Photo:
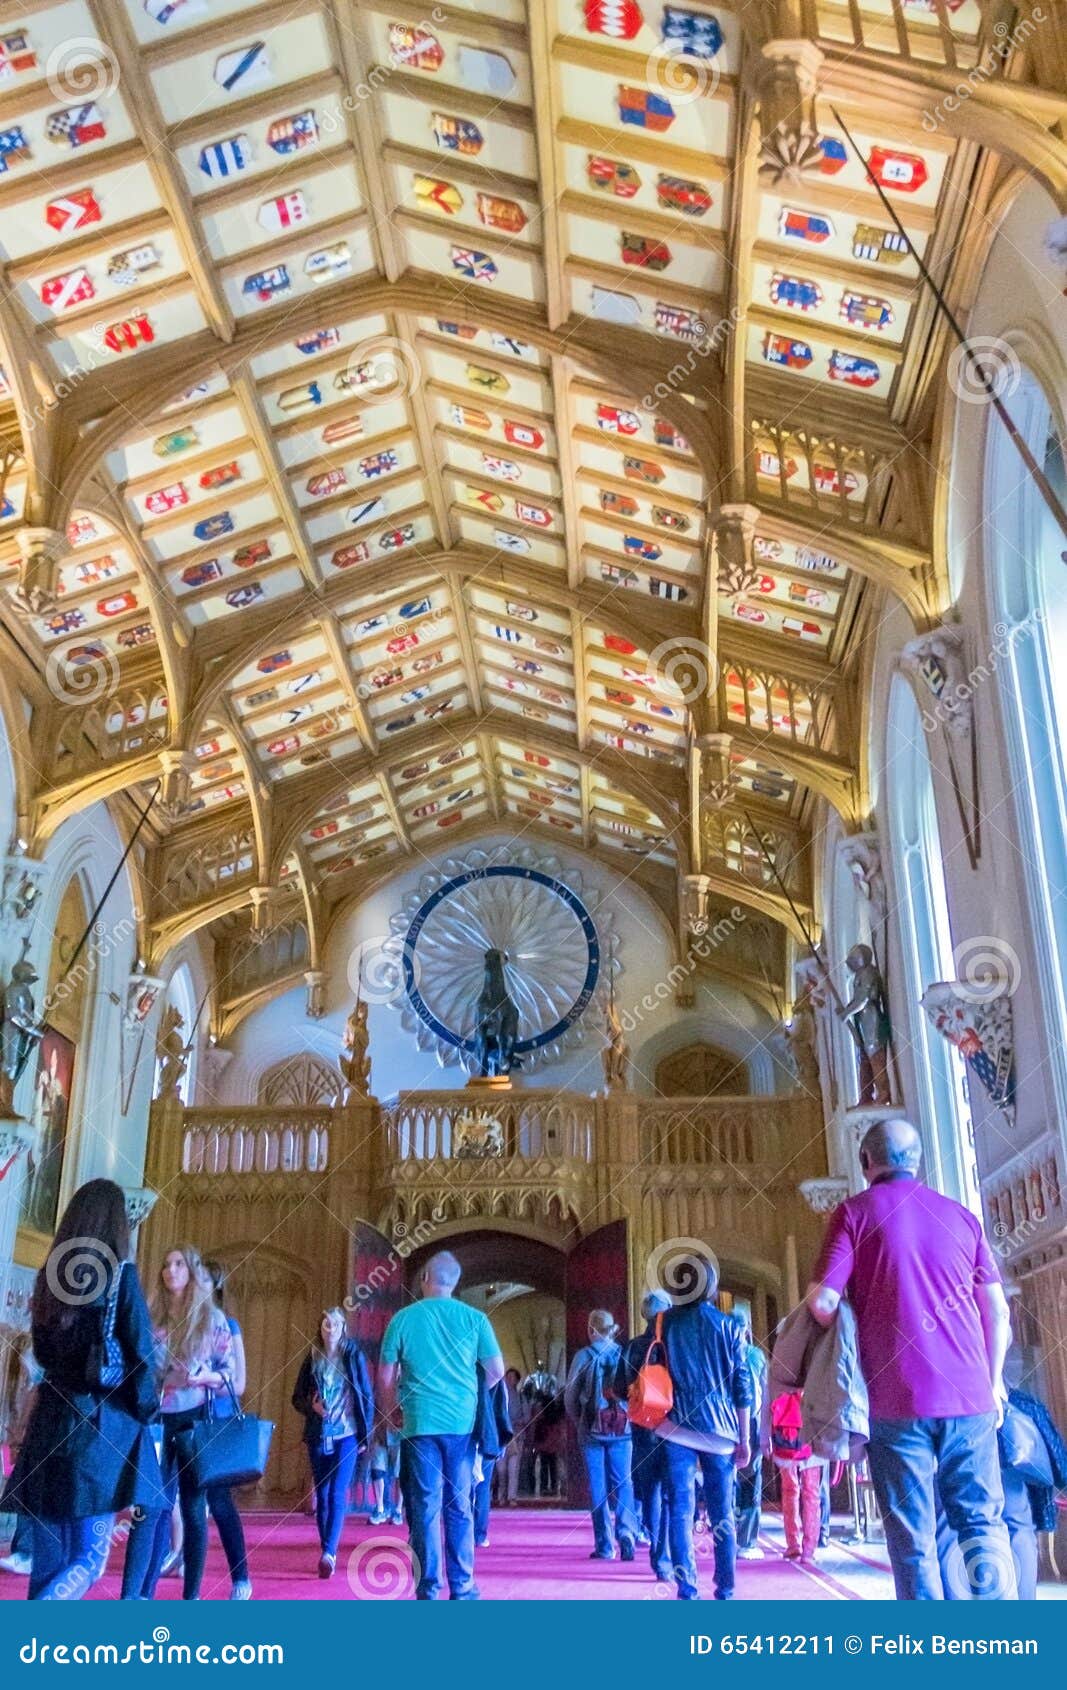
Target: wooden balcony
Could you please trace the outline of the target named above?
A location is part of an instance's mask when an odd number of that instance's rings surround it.
[[[554,1225],[571,1224],[607,1203],[640,1204],[646,1197],[677,1192],[773,1192],[776,1203],[793,1202],[799,1181],[826,1173],[822,1125],[817,1107],[805,1097],[718,1097],[651,1099],[627,1092],[598,1097],[574,1092],[518,1090],[500,1095],[467,1089],[410,1091],[385,1104],[365,1098],[335,1109],[154,1106],[146,1180],[176,1198],[232,1202],[257,1196],[335,1191],[370,1219],[392,1214],[409,1223],[438,1214],[444,1202],[455,1218],[485,1216],[551,1219]]]

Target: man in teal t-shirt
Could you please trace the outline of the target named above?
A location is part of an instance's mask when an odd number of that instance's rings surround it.
[[[474,1583],[474,1540],[471,1495],[475,1421],[478,1398],[477,1363],[482,1365],[489,1388],[503,1378],[503,1359],[490,1322],[483,1313],[453,1299],[461,1271],[457,1259],[448,1252],[438,1252],[427,1262],[421,1277],[421,1300],[399,1311],[390,1322],[382,1346],[378,1378],[380,1414],[394,1423],[399,1405],[402,1416],[401,1480],[409,1523],[411,1545],[417,1561],[417,1598],[434,1599],[441,1589],[441,1524],[443,1518],[447,1580],[452,1599],[475,1599],[480,1595]]]

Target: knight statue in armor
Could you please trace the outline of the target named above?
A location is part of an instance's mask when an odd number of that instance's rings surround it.
[[[12,968],[11,979],[3,994],[3,1016],[0,1034],[0,1118],[14,1119],[13,1089],[29,1058],[31,1051],[41,1039],[44,1029],[36,1017],[32,988],[38,977],[32,965],[27,959],[25,943],[22,955]]]
[[[870,946],[857,943],[844,959],[853,979],[852,998],[838,1010],[839,1018],[848,1020],[857,1045],[859,1074],[859,1107],[870,1104],[885,1105],[891,1103],[888,1063],[890,1025],[882,978]]]

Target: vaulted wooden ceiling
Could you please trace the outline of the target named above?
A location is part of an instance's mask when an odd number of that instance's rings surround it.
[[[0,241],[4,262],[0,611],[29,725],[18,730],[24,832],[33,849],[84,803],[122,793],[138,808],[160,782],[146,828],[147,942],[153,954],[209,922],[223,935],[303,922],[314,964],[331,907],[412,857],[493,827],[573,844],[616,862],[673,912],[677,887],[750,903],[796,931],[778,876],[802,910],[810,902],[809,832],[817,799],[863,820],[857,673],[874,606],[895,593],[921,624],[944,604],[933,436],[947,341],[908,242],[953,296],[985,234],[988,208],[1020,165],[1064,199],[1064,25],[1022,34],[1019,8],[974,0],[752,0],[684,7],[640,0],[498,0],[494,7],[326,0],[23,0],[0,25]],[[908,231],[904,242],[877,195],[879,183]],[[949,113],[945,95],[962,80],[973,91]]]

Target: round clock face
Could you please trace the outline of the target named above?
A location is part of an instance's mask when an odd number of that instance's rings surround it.
[[[465,1053],[474,1052],[477,1001],[483,986],[486,949],[496,949],[506,954],[504,969],[509,994],[519,1013],[518,1055],[532,1053],[561,1038],[579,1019],[594,993],[600,969],[600,947],[596,926],[581,900],[566,884],[535,868],[495,864],[454,876],[436,888],[418,908],[404,937],[402,957],[405,990],[413,1011],[435,1037]]]

